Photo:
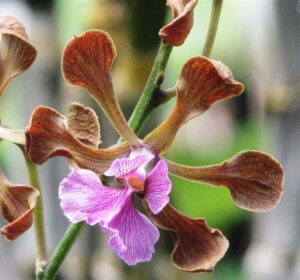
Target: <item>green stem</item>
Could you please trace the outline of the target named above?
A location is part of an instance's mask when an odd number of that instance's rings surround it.
[[[144,90],[136,107],[129,121],[130,126],[137,134],[141,129],[143,124],[151,111],[155,107],[154,97],[156,89],[158,89],[163,80],[164,72],[168,60],[172,50],[172,46],[162,43],[160,47]],[[43,280],[53,280],[58,271],[67,254],[78,237],[79,237],[80,233],[84,227],[84,222],[75,224],[71,224],[62,238],[56,249],[51,257],[45,270]]]
[[[148,79],[142,94],[135,108],[129,121],[129,125],[135,133],[139,133],[149,114],[155,106],[154,98],[156,89],[158,89],[163,80],[164,76],[164,72],[170,55],[172,50],[172,46],[164,43],[162,43],[159,49],[151,71]]]
[[[40,195],[37,201],[37,204],[34,213],[34,223],[35,235],[37,255],[36,266],[36,279],[40,280],[43,276],[44,267],[46,263],[46,243],[45,239],[44,220],[42,200],[40,188],[40,183],[36,166],[27,156],[22,147],[28,172],[29,179],[30,185],[34,187],[40,191]]]
[[[216,35],[217,30],[220,16],[223,0],[213,0],[211,16],[209,26],[208,32],[207,34],[205,44],[202,53],[203,56],[209,57],[212,50],[212,49]]]
[[[44,280],[50,280],[55,279],[55,277],[57,273],[60,266],[64,260],[66,256],[84,228],[85,223],[83,222],[79,222],[81,223],[71,224],[65,233],[62,239],[56,248],[51,258],[50,258],[47,266],[44,273]]]

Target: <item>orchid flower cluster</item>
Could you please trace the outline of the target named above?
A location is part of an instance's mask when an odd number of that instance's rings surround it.
[[[73,223],[85,222],[90,225],[96,225],[109,235],[108,245],[128,266],[151,260],[155,245],[159,238],[158,228],[168,231],[174,236],[174,248],[172,254],[172,262],[176,267],[190,272],[201,271],[211,271],[215,265],[224,255],[229,245],[228,241],[221,232],[208,226],[203,218],[193,219],[186,216],[171,205],[169,197],[172,186],[168,173],[194,181],[228,188],[236,205],[241,208],[256,212],[269,211],[279,202],[283,189],[283,170],[279,162],[268,154],[256,151],[244,151],[219,164],[202,167],[185,166],[168,160],[163,156],[172,143],[179,129],[189,120],[202,114],[218,101],[237,96],[243,92],[244,86],[233,79],[230,69],[221,62],[201,56],[192,57],[184,64],[176,84],[176,102],[169,116],[143,139],[139,138],[127,122],[121,110],[116,97],[110,72],[116,55],[115,46],[109,34],[100,30],[89,30],[71,40],[65,48],[62,57],[62,71],[65,79],[69,84],[84,88],[99,105],[124,141],[105,149],[100,148],[100,127],[96,113],[91,108],[72,102],[65,116],[50,107],[39,106],[33,112],[27,127],[24,132],[0,126],[0,138],[13,142],[19,145],[24,145],[27,157],[35,164],[42,164],[52,157],[60,156],[69,158],[71,171],[61,182],[58,190],[61,208],[65,216]],[[10,79],[27,69],[32,63],[36,55],[35,49],[28,41],[23,25],[13,17],[1,17],[0,22],[1,43],[0,54],[0,95]],[[0,230],[7,239],[13,239],[28,229],[32,222],[32,215],[39,192],[30,186],[13,186],[0,172],[0,192],[3,217],[10,223]],[[179,46],[183,44],[193,25],[193,12],[197,0],[168,0],[167,3],[173,11],[173,20],[158,32],[163,41],[162,46]],[[143,204],[147,216],[136,206],[139,199]],[[164,91],[160,90],[160,100],[164,100]]]

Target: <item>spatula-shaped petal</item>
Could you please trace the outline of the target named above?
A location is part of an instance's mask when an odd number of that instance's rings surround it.
[[[190,272],[205,271],[212,271],[216,263],[223,257],[227,250],[229,245],[228,241],[219,230],[213,229],[207,226],[204,219],[191,219],[181,213],[169,204],[164,207],[162,211],[155,215],[149,210],[148,206],[144,203],[148,214],[151,220],[160,228],[170,231],[174,236],[174,249],[172,253],[172,261],[175,266],[179,268]]]
[[[87,89],[91,95],[100,105],[110,120],[113,125],[122,137],[128,141],[132,145],[136,145],[140,143],[140,141],[128,125],[126,120],[122,113],[114,92],[112,81],[110,73],[112,65],[116,55],[115,47],[112,40],[108,34],[99,30],[90,30],[76,37],[67,44],[64,51],[62,59],[62,70],[66,81],[73,85],[81,86]]]
[[[110,166],[113,160],[120,157],[125,156],[129,153],[130,149],[128,144],[123,144],[107,149],[98,149],[84,144],[79,140],[77,138],[78,134],[74,134],[69,130],[66,118],[51,108],[40,106],[33,113],[29,124],[26,130],[26,152],[34,163],[38,164],[42,164],[50,158],[56,156],[64,156],[73,159],[79,167],[92,170],[98,174],[103,174]]]
[[[216,102],[241,94],[244,88],[242,84],[234,80],[228,67],[221,63],[204,57],[194,57],[187,61],[183,68],[176,86],[177,94],[177,98],[175,106],[167,119],[159,126],[144,138],[144,142],[150,145],[160,154],[164,153],[171,144],[177,132],[182,125],[189,120],[201,114],[211,107]]]
[[[246,151],[238,154],[232,158],[220,164],[204,167],[190,167],[181,165],[168,161],[169,171],[173,174],[194,181],[202,182],[218,186],[225,186],[230,190],[233,200],[239,207],[247,210],[257,212],[268,211],[275,207],[279,201],[283,192],[284,170],[278,161],[269,155],[265,153],[254,151]]]

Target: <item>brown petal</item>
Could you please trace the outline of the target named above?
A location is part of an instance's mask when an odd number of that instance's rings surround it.
[[[68,111],[66,117],[68,124],[68,128],[71,133],[80,141],[84,144],[93,147],[97,148],[100,143],[100,125],[96,114],[93,109],[84,106],[78,103],[71,103]]]
[[[178,46],[182,45],[185,41],[193,25],[193,12],[195,7],[197,3],[197,0],[167,0],[167,5],[172,9],[173,19],[170,23],[161,28],[159,32],[159,36],[166,42],[171,45]]]
[[[220,62],[215,61],[204,57],[194,57],[187,61],[183,68],[176,87],[177,93],[177,98],[175,106],[168,118],[158,127],[143,139],[148,144],[154,148],[160,154],[164,153],[171,144],[179,128],[187,121],[201,114],[211,107],[216,102],[241,94],[244,88],[244,87],[241,83],[237,82],[232,78],[232,74],[229,68]]]
[[[39,191],[29,186],[16,185],[12,185],[5,177],[0,168],[0,196],[1,208],[4,219],[9,223],[1,228],[0,227],[0,232],[4,235],[6,239],[11,240],[16,239],[19,235],[23,233],[31,227],[33,219],[33,211],[36,205],[37,199],[39,195]]]
[[[74,160],[79,167],[89,169],[99,174],[101,174],[108,169],[114,159],[119,157],[126,156],[130,150],[128,144],[123,144],[107,149],[97,149],[83,144],[68,130],[67,121],[64,116],[63,116],[51,108],[39,106],[33,113],[29,125],[26,130],[26,152],[34,163],[38,164],[42,164],[50,158],[56,156],[64,156]]]
[[[218,186],[225,186],[230,190],[234,202],[241,208],[248,210],[257,212],[270,210],[277,205],[281,197],[283,190],[284,172],[282,167],[278,161],[269,155],[261,152],[253,151],[246,151],[238,154],[232,158],[220,164],[204,167],[192,167],[184,166],[168,161],[169,171],[175,175],[183,177],[190,180],[212,184]]]
[[[68,43],[64,51],[62,59],[62,68],[65,79],[71,84],[83,87],[87,89],[95,100],[97,101],[122,137],[128,141],[132,145],[136,145],[140,143],[140,141],[128,125],[126,120],[122,113],[115,95],[113,88],[112,80],[110,74],[111,67],[116,55],[115,47],[112,40],[108,34],[99,30],[90,30],[75,38]]]
[[[26,33],[24,27],[20,21],[13,17],[5,16],[0,18],[0,50],[0,97],[2,93],[9,80],[21,73],[31,66],[36,57],[37,52],[33,46],[28,42]]]
[[[0,126],[0,141],[2,140],[6,140],[13,143],[23,145],[25,144],[25,132],[24,130],[20,130],[12,129]]]
[[[179,268],[190,272],[207,271],[212,271],[216,263],[223,257],[227,250],[229,245],[228,241],[219,230],[208,227],[204,219],[191,219],[181,213],[169,204],[159,213],[155,215],[151,212],[145,202],[145,206],[148,214],[152,221],[159,227],[172,232],[175,238],[174,247],[172,254],[172,260],[174,265]]]

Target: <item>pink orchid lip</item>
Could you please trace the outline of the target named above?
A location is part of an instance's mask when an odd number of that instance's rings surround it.
[[[134,206],[133,202],[135,194],[146,201],[153,213],[157,213],[161,211],[169,201],[168,195],[171,189],[171,182],[168,177],[168,172],[167,163],[163,160],[159,160],[149,173],[145,168],[147,164],[153,160],[156,156],[143,149],[139,149],[132,152],[128,158],[115,159],[110,168],[105,172],[107,176],[113,176],[122,186],[118,188],[110,187],[104,185],[95,173],[89,170],[81,169],[73,170],[61,183],[59,189],[59,197],[61,201],[61,207],[65,215],[72,222],[84,221],[91,225],[98,224],[102,230],[108,231],[110,237],[107,244],[129,265],[133,265],[150,260],[154,251],[154,246],[159,237],[159,233],[156,227],[145,215],[140,213]]]

